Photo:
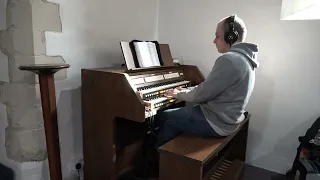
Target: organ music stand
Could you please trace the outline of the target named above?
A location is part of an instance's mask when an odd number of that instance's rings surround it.
[[[50,175],[50,180],[62,180],[61,165],[60,152],[59,139],[57,118],[56,101],[55,91],[54,74],[58,71],[62,69],[68,68],[71,66],[67,64],[35,64],[31,65],[27,65],[19,66],[19,70],[25,70],[33,72],[39,75],[39,79],[40,89],[43,114],[45,130],[47,150],[49,163]]]
[[[120,44],[122,52],[125,62],[126,67],[128,70],[143,69],[141,68],[137,68],[135,64],[138,63],[134,56],[134,54],[135,54],[133,50],[130,46],[130,42],[124,41],[120,41]],[[165,66],[174,66],[173,59],[171,53],[170,48],[168,44],[159,44],[160,52],[162,59],[159,61],[162,61],[164,67]]]

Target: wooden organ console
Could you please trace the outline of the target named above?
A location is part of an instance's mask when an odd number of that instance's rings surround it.
[[[86,180],[115,180],[123,174],[132,170],[135,166],[143,161],[143,140],[148,131],[148,127],[145,123],[148,118],[169,107],[184,106],[184,102],[180,102],[173,98],[164,97],[163,94],[166,90],[178,87],[185,87],[194,86],[204,81],[204,77],[196,66],[188,65],[174,65],[168,44],[160,44],[158,50],[162,66],[143,68],[136,68],[136,59],[129,42],[120,42],[126,63],[126,67],[122,68],[106,68],[82,69],[81,73],[82,79],[82,109],[83,131],[84,175]]]

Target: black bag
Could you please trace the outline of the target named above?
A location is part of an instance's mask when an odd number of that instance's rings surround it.
[[[292,167],[293,168],[288,171],[287,170],[286,177],[289,179],[294,179],[298,170],[301,174],[301,179],[305,179],[307,174],[310,173],[319,173],[320,171],[320,116],[312,125],[307,131],[305,135],[298,138],[300,143],[299,147],[297,149],[297,153]]]
[[[0,163],[0,180],[13,180],[14,178],[14,174],[13,170],[10,169],[6,167]]]
[[[307,131],[304,137],[299,137],[299,142],[300,140],[301,144],[304,148],[311,149],[315,147],[320,147],[320,116]]]
[[[313,166],[317,168],[318,171],[320,171],[320,116],[307,131],[304,137],[299,137],[299,141],[301,142],[300,148],[307,149],[308,151],[309,152],[307,157],[306,157],[310,163],[312,163]]]

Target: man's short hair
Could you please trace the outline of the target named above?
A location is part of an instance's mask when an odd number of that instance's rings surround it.
[[[238,32],[239,36],[238,40],[236,41],[241,42],[245,41],[247,34],[247,29],[245,24],[244,21],[237,16],[235,16],[234,29]],[[223,19],[223,29],[225,33],[229,31],[229,25],[227,19],[229,18],[227,17]]]

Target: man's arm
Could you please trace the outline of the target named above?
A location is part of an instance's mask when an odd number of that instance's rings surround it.
[[[176,98],[188,102],[200,103],[208,101],[213,99],[228,88],[229,87],[234,84],[240,79],[241,79],[244,74],[240,67],[236,67],[234,63],[228,59],[223,56],[222,56],[217,59],[217,60],[212,70],[205,81],[199,84],[197,87],[190,91],[186,91],[177,93]]]

